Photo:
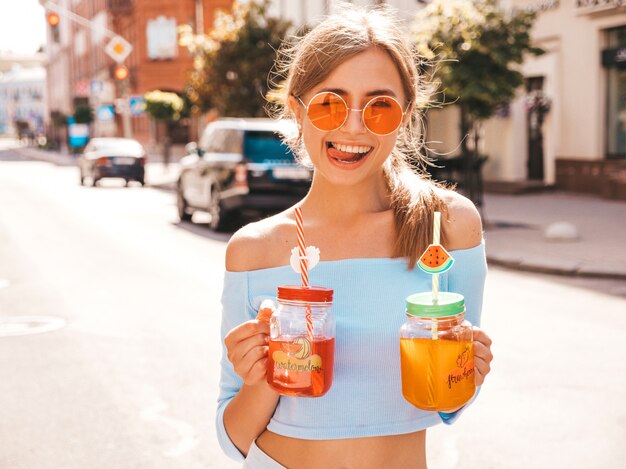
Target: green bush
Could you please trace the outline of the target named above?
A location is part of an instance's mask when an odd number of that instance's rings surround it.
[[[184,101],[178,94],[171,92],[164,92],[159,90],[155,90],[145,94],[144,96],[146,107],[146,112],[152,117],[157,120],[168,121],[173,121],[179,119],[184,106]]]

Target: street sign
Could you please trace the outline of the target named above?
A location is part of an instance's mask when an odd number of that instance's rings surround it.
[[[110,122],[115,119],[115,115],[114,106],[109,104],[104,104],[99,107],[96,113],[96,117],[98,121],[105,122]]]
[[[95,96],[99,96],[103,93],[104,89],[104,82],[100,80],[91,80],[90,85],[90,90],[92,95]]]
[[[108,43],[105,48],[105,53],[118,63],[121,63],[129,56],[132,51],[132,46],[130,43],[120,36],[114,36]]]
[[[69,145],[73,147],[81,147],[86,145],[89,139],[89,126],[86,124],[79,124],[73,123],[68,126],[69,140]]]
[[[145,100],[143,96],[131,96],[129,100],[130,112],[132,116],[139,116],[144,114],[145,110]]]
[[[78,97],[89,97],[90,85],[89,81],[85,80],[79,80],[74,83],[74,94]]]
[[[118,114],[124,114],[129,108],[128,99],[120,98],[118,98],[114,100],[114,104],[115,110]]]

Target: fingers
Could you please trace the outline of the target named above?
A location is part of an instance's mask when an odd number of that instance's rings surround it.
[[[485,363],[489,364],[493,359],[493,355],[490,348],[485,346],[482,342],[474,342],[474,357],[482,359]]]
[[[235,365],[235,370],[239,376],[241,376],[246,384],[254,384],[265,378],[266,372],[268,350],[268,346],[262,345],[264,346],[256,346],[250,349],[239,362]]]
[[[231,348],[237,343],[247,338],[256,334],[265,334],[269,335],[269,325],[262,321],[254,320],[250,320],[232,329],[226,336],[224,340],[227,349]]]
[[[244,380],[245,384],[252,385],[256,384],[266,379],[268,356],[259,360],[253,364],[246,375],[246,377]],[[267,354],[267,350],[265,353]]]
[[[249,355],[253,351],[259,347],[267,346],[267,336],[263,334],[256,334],[238,342],[228,350],[227,348],[227,356],[230,361],[235,366]],[[255,356],[253,355],[247,359]]]
[[[486,376],[491,370],[490,364],[493,359],[493,355],[491,351],[492,340],[485,332],[478,328],[474,327],[473,333],[474,345],[474,360],[475,382],[477,386],[482,385]]]
[[[232,363],[235,373],[241,377],[246,384],[255,384],[265,378],[267,362],[269,326],[265,323],[256,320],[252,320],[242,324],[229,332],[224,340],[229,361]]]
[[[484,381],[486,376],[490,371],[490,363],[486,361],[482,358],[475,355],[474,360],[474,366],[475,382],[476,386],[482,385]]]
[[[475,326],[473,328],[473,339],[475,342],[477,341],[483,344],[487,347],[491,347],[492,343],[492,341],[490,337],[481,329]]]

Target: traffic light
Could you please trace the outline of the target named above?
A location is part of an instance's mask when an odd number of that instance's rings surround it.
[[[60,18],[58,14],[53,12],[47,13],[47,21],[50,27],[51,31],[51,35],[54,42],[59,42],[59,33],[58,29],[60,21]]]
[[[113,74],[116,80],[121,81],[125,80],[128,77],[129,73],[128,68],[122,65],[116,65],[114,69]]]

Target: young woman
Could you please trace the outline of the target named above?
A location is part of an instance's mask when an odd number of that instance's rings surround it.
[[[414,124],[422,87],[414,59],[402,33],[385,10],[348,9],[326,19],[291,48],[283,117],[295,119],[301,132],[292,145],[302,159],[315,167],[310,193],[300,202],[307,242],[320,248],[322,262],[309,273],[311,284],[334,288],[336,325],[335,378],[329,393],[320,398],[281,397],[266,384],[269,325],[254,319],[261,300],[275,295],[278,284],[298,284],[300,277],[289,266],[291,248],[297,245],[295,207],[243,228],[232,237],[227,249],[223,304],[222,337],[225,345],[217,418],[219,441],[226,453],[247,467],[330,468],[426,468],[425,429],[440,422],[452,423],[462,410],[447,414],[420,410],[407,403],[401,393],[399,361],[399,329],[404,320],[405,297],[412,293],[429,290],[431,278],[414,266],[431,238],[433,211],[442,211],[442,243],[456,260],[453,269],[440,277],[441,288],[464,294],[468,320],[479,325],[486,266],[481,220],[473,204],[462,196],[433,184],[410,169],[405,159],[418,157]],[[491,366],[490,338],[477,328],[474,335],[476,385],[481,385]]]

